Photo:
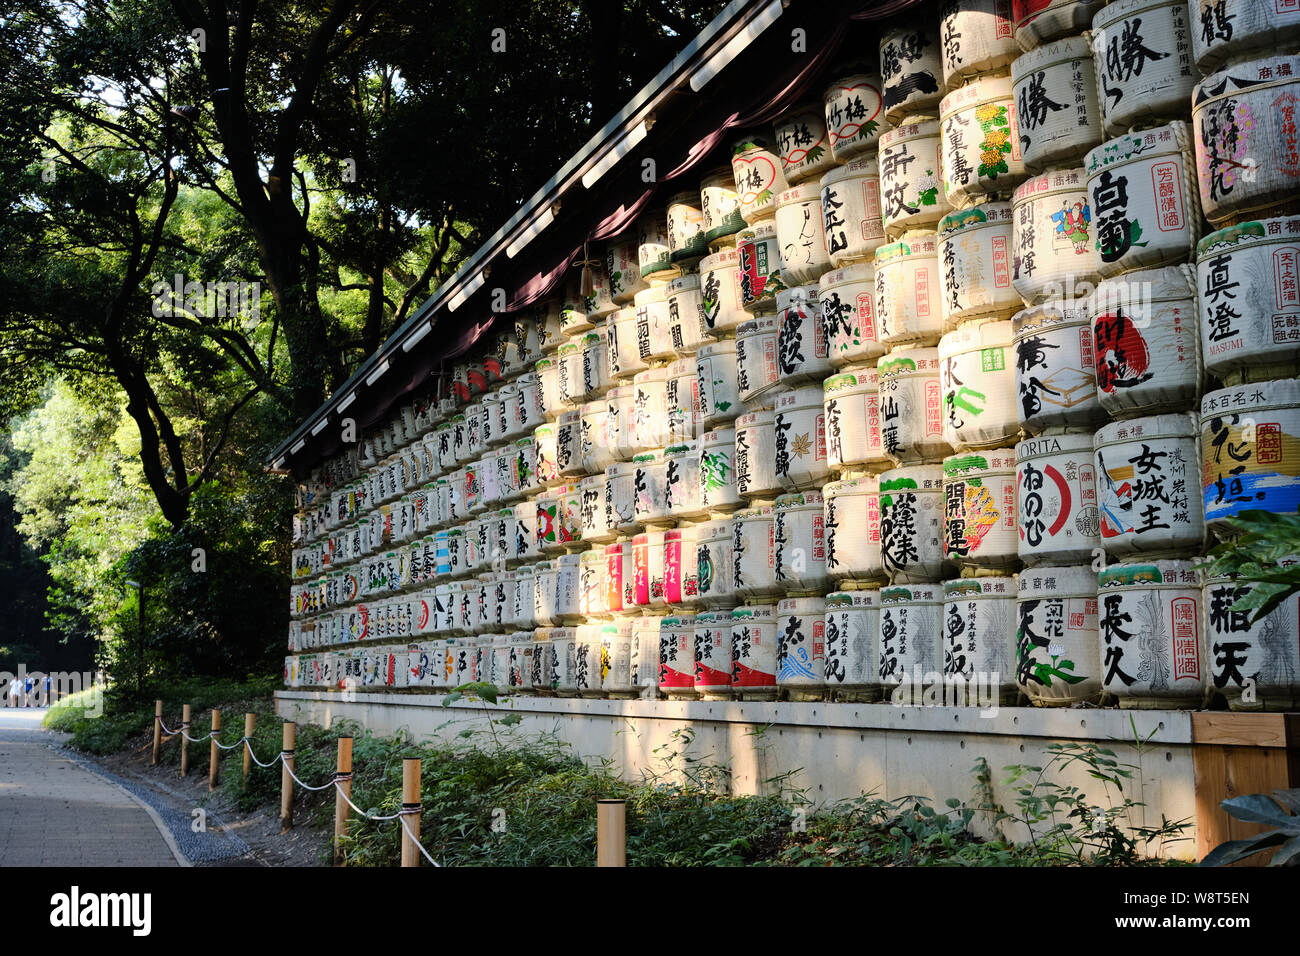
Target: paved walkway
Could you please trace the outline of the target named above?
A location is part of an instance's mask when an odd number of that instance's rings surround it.
[[[150,814],[122,789],[50,749],[56,738],[40,726],[45,710],[0,708],[0,866],[176,866],[176,860]]]

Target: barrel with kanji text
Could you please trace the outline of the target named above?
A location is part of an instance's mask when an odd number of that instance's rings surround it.
[[[998,198],[1010,198],[1015,188],[1027,176],[1021,154],[1017,117],[1010,74],[984,76],[969,82],[944,96],[940,109],[942,140],[941,162],[946,201],[956,209],[963,209],[980,202]]]
[[[607,513],[607,525],[619,533],[624,534],[632,533],[638,527],[635,514],[636,500],[635,482],[637,466],[634,462],[620,462],[606,468],[605,479],[605,502]]]
[[[701,428],[715,428],[728,425],[738,415],[744,411],[738,392],[738,369],[737,342],[732,338],[701,345],[695,357]]]
[[[692,698],[697,696],[694,684],[695,670],[694,659],[695,623],[693,614],[674,614],[663,617],[660,626],[660,652],[659,691],[669,698]]]
[[[740,207],[740,200],[731,166],[721,166],[707,173],[701,181],[700,196],[700,206],[704,220],[704,237],[707,244],[730,242],[734,247],[734,236],[745,224]]]
[[[636,454],[662,447],[670,439],[667,398],[668,367],[658,366],[637,374],[634,378],[632,413],[632,443]]]
[[[663,610],[667,604],[664,593],[665,567],[664,562],[664,539],[665,529],[649,530],[636,535],[632,538],[633,564],[633,604],[640,609]]]
[[[675,528],[665,530],[663,535],[664,589],[665,602],[669,607],[694,609],[700,602],[698,575],[697,524],[683,521]]]
[[[777,683],[779,694],[790,700],[821,700],[825,694],[825,600],[819,596],[786,597],[777,604],[777,628],[778,642],[777,665]]]
[[[880,480],[878,476],[859,475],[827,484],[823,487],[826,566],[828,574],[843,587],[885,580],[886,572],[881,552],[880,501]]]
[[[668,328],[670,341],[677,356],[693,356],[703,340],[702,328],[703,320],[701,277],[696,273],[688,273],[671,280],[668,285],[667,297],[668,307]]]
[[[664,486],[668,517],[676,520],[704,517],[708,509],[701,498],[700,463],[700,446],[696,440],[685,442],[664,448],[663,457],[665,463]]]
[[[695,526],[696,567],[700,602],[707,607],[713,608],[729,606],[737,600],[732,581],[733,564],[732,549],[734,534],[730,519],[712,519]]]
[[[918,233],[903,240],[879,247],[875,252],[874,265],[876,288],[876,316],[882,344],[891,348],[905,344],[935,344],[942,333],[943,324],[938,252],[934,233]]]
[[[875,316],[875,281],[874,262],[860,262],[824,274],[819,281],[819,305],[824,337],[827,344],[828,362],[834,367],[874,360],[885,353],[885,346],[881,342]]]
[[[603,669],[601,665],[601,625],[593,622],[585,622],[575,625],[574,657],[575,661],[575,680],[578,696],[589,698],[598,698],[604,696],[603,685]]]
[[[943,587],[939,584],[915,583],[882,588],[880,592],[879,674],[883,695],[893,703],[903,705],[924,703],[926,688],[941,681],[943,634]]]
[[[887,236],[898,237],[910,230],[935,226],[951,207],[943,191],[942,177],[940,125],[937,120],[923,120],[891,129],[880,136],[878,157],[880,180],[882,219]]]
[[[944,398],[944,438],[954,449],[996,447],[1019,437],[1015,373],[1012,361],[1011,320],[974,319],[945,334],[939,342],[940,382]]]
[[[951,579],[944,583],[944,650],[942,670],[946,687],[944,698],[953,705],[987,708],[1015,704],[1019,694],[1016,678],[1015,658],[1017,581],[1009,575]]]
[[[740,198],[740,211],[745,222],[752,226],[760,221],[773,219],[775,212],[775,196],[788,188],[780,157],[773,149],[773,145],[766,135],[748,134],[734,144],[731,162],[735,185]]]
[[[632,229],[607,243],[605,255],[605,267],[612,301],[618,306],[630,306],[634,300],[635,293],[649,285],[641,276],[639,264],[639,238],[636,230]],[[521,360],[527,364],[534,356],[522,355]]]
[[[733,465],[735,469],[737,490],[741,497],[751,499],[769,497],[780,491],[783,486],[777,474],[775,427],[775,413],[769,410],[749,413],[737,419],[735,425],[735,447],[733,455]]]
[[[829,136],[831,153],[835,162],[844,164],[863,154],[875,152],[884,121],[882,82],[877,75],[853,74],[834,81],[823,94],[824,117]]]
[[[1300,704],[1300,643],[1294,638],[1300,629],[1300,597],[1293,593],[1286,595],[1280,603],[1256,621],[1254,609],[1234,610],[1236,602],[1252,600],[1259,583],[1224,577],[1209,577],[1203,591],[1203,607],[1206,623],[1206,642],[1213,690],[1223,696],[1231,710],[1294,711]],[[1296,557],[1288,557],[1279,563],[1279,569],[1294,568]]]
[[[938,353],[936,348],[907,348],[893,351],[878,362],[881,430],[885,454],[894,462],[901,463],[939,460],[954,451],[944,436],[944,412]]]
[[[1230,387],[1205,394],[1200,407],[1202,477],[1205,519],[1210,529],[1232,533],[1228,520],[1247,510],[1262,510],[1280,514],[1295,514],[1300,507],[1300,380],[1286,379]]]
[[[1202,74],[1208,75],[1230,61],[1238,62],[1251,56],[1267,52],[1288,52],[1296,47],[1295,39],[1300,26],[1300,6],[1287,2],[1261,3],[1254,0],[1190,0],[1189,6],[1193,21],[1192,46],[1196,66]]]
[[[750,317],[743,306],[739,248],[731,247],[719,250],[705,257],[700,261],[699,270],[701,285],[701,334],[716,337],[733,334],[737,326]]]
[[[819,177],[836,163],[830,149],[830,136],[827,130],[825,116],[821,104],[811,102],[796,106],[779,116],[774,123],[774,137],[786,181],[791,186]]]
[[[641,359],[647,362],[666,361],[676,357],[670,328],[668,296],[669,285],[665,283],[654,283],[648,288],[637,293],[634,301],[636,314],[635,331],[638,353]]]
[[[883,83],[883,105],[886,121],[895,126],[902,118],[932,111],[939,103],[945,88],[941,48],[934,33],[922,27],[898,25],[882,34],[879,44],[881,76]]]
[[[765,401],[770,401],[770,394],[779,384],[778,342],[779,328],[776,316],[763,316],[742,324],[738,329],[736,341],[737,395],[741,403],[750,408],[760,407]]]
[[[773,700],[777,694],[776,679],[778,644],[775,604],[747,604],[734,608],[731,614],[733,694],[740,700]]]
[[[1018,577],[1016,648],[1016,673],[1018,686],[1036,706],[1067,706],[1098,702],[1102,691],[1098,627],[1097,576],[1090,566],[1042,566],[1022,571]]]
[[[697,261],[708,251],[703,211],[700,207],[700,194],[693,190],[673,194],[668,203],[666,223],[671,260],[674,265]]]
[[[1188,17],[1188,4],[1182,0],[1118,0],[1097,11],[1093,18],[1091,39],[1099,84],[1103,127],[1112,136],[1140,127],[1185,117],[1198,77],[1191,61],[1191,32]]]
[[[1061,300],[1024,309],[1012,318],[1015,358],[1019,424],[1030,435],[1073,424],[1089,426],[1102,422],[1106,416],[1098,398],[1092,328],[1086,300]]]
[[[736,480],[736,471],[734,463],[735,431],[731,427],[707,432],[701,438],[699,444],[699,464],[697,475],[699,483],[698,496],[702,508],[711,512],[731,511],[744,505],[744,499],[740,495]]]
[[[943,549],[943,471],[940,465],[914,465],[885,471],[880,477],[880,522],[882,563],[892,583],[927,582],[940,581],[951,568]]]
[[[649,367],[647,361],[641,357],[637,333],[637,309],[630,307],[619,308],[607,318],[604,327],[606,342],[606,352],[607,374],[612,383],[629,380],[637,373]]]
[[[1071,36],[1036,48],[1017,57],[1011,65],[1019,135],[1024,165],[1029,173],[1039,173],[1060,165],[1076,162],[1080,156],[1103,140],[1096,71],[1088,36]]]
[[[782,590],[775,578],[774,510],[771,505],[761,505],[735,512],[729,519],[732,532],[730,582],[733,592],[741,598],[748,599],[759,597],[778,596]]]
[[[1106,4],[1107,0],[1012,0],[1013,18],[1017,41],[1024,50],[1031,50],[1044,43],[1088,30],[1095,12]]]
[[[656,280],[666,281],[678,273],[671,260],[672,252],[667,225],[667,210],[663,207],[656,207],[642,214],[637,221],[638,241],[637,260],[641,277],[647,281]]]
[[[1018,548],[1016,490],[1016,463],[1014,449],[1006,448],[959,454],[945,459],[943,464],[944,522],[944,553],[948,560],[963,567],[999,569],[1013,568],[1018,562]]]
[[[632,680],[631,663],[633,636],[633,620],[625,618],[601,623],[601,664],[603,672],[603,688],[611,698],[626,698],[634,695]]]
[[[782,488],[792,491],[817,487],[829,477],[823,389],[820,383],[799,386],[776,394],[773,429],[774,441],[774,464],[776,477]]]
[[[731,665],[732,661],[731,608],[698,612],[694,617],[694,654],[695,666],[694,689],[705,700],[729,699],[733,694]]]
[[[663,614],[653,614],[632,619],[631,668],[631,689],[636,696],[653,699],[659,697],[661,624],[663,619]]]
[[[673,444],[695,439],[702,430],[702,417],[699,392],[698,369],[694,356],[689,356],[669,363],[665,386],[665,400],[667,432],[663,437],[665,444]]]
[[[636,469],[634,475],[634,519],[641,525],[661,525],[671,520],[668,510],[667,477],[667,461],[662,450],[642,452],[633,458]]]
[[[858,157],[826,173],[820,180],[822,221],[826,247],[831,268],[840,269],[854,262],[870,262],[875,248],[886,242],[880,197],[880,183],[877,158],[873,155]]]
[[[1023,306],[1022,300],[1012,284],[1012,206],[1006,202],[992,202],[946,215],[940,222],[938,232],[938,260],[941,291],[940,306],[945,332],[955,328],[966,319],[1011,316]]]
[[[891,462],[884,449],[879,390],[879,373],[875,366],[848,367],[824,380],[823,388],[828,469],[838,472],[847,469],[881,469],[889,467]]]
[[[835,701],[876,701],[880,693],[879,660],[879,637],[880,593],[878,589],[840,591],[828,594],[825,599],[825,679],[828,692]]]
[[[939,35],[942,46],[944,80],[949,89],[954,89],[970,78],[1004,68],[1022,52],[1014,34],[1011,0],[948,0],[941,6]]]
[[[832,579],[827,570],[826,559],[824,502],[820,491],[806,491],[779,496],[774,505],[773,537],[774,572],[776,583],[786,594],[820,592],[832,585]]]
[[[775,221],[781,259],[781,279],[785,286],[790,287],[816,283],[821,274],[831,268],[821,210],[821,190],[819,182],[811,181],[792,186],[778,195]]]
[[[581,398],[585,401],[590,401],[600,398],[615,382],[609,371],[609,363],[607,355],[607,341],[602,328],[585,333],[582,337],[581,379],[582,389]]]

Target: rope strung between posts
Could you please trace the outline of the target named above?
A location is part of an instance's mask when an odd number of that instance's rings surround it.
[[[244,742],[247,747],[248,752],[252,760],[259,766],[264,768],[268,768],[273,766],[283,758],[283,752],[279,753],[272,761],[265,763],[261,762],[256,756],[247,737],[245,737]]]
[[[430,864],[436,867],[440,867],[440,864],[436,862],[415,836],[406,821],[405,816],[422,812],[421,808],[417,807],[409,810],[403,809],[399,814],[399,821],[408,836],[424,857],[428,860]]]

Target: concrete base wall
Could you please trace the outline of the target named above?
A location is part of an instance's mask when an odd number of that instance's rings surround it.
[[[995,800],[1013,812],[1016,795],[1004,782],[1006,765],[1045,765],[1052,755],[1044,750],[1049,744],[1094,741],[1115,751],[1119,763],[1135,765],[1124,792],[1146,806],[1133,811],[1133,825],[1158,825],[1162,814],[1171,820],[1187,820],[1186,840],[1150,850],[1166,857],[1195,858],[1195,805],[1191,714],[1186,712],[1001,707],[993,710],[944,706],[902,707],[889,704],[604,700],[528,697],[504,698],[497,707],[463,699],[444,709],[441,695],[421,695],[278,691],[276,708],[283,718],[329,727],[337,720],[352,720],[380,736],[406,730],[418,741],[465,742],[459,735],[466,728],[488,729],[487,709],[496,717],[517,713],[520,724],[495,730],[500,737],[518,740],[549,733],[590,762],[608,761],[613,771],[630,780],[677,774],[687,767],[721,767],[730,792],[753,795],[798,789],[817,805],[868,793],[891,800],[910,795],[927,796],[940,810],[949,797],[980,805],[973,770],[978,756],[989,761]],[[1081,764],[1052,772],[1056,782],[1079,785],[1099,807],[1117,805],[1123,798],[1089,777]],[[1027,830],[1013,827],[1004,831],[1012,840],[1026,839]],[[977,829],[989,835],[989,823],[977,814]],[[490,745],[490,737],[474,736],[480,746]]]

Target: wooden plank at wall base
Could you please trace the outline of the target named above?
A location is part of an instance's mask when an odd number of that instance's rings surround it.
[[[1300,714],[1206,712],[1193,715],[1193,753],[1197,822],[1197,854],[1198,860],[1224,841],[1244,839],[1270,828],[1230,817],[1221,807],[1221,802],[1232,797],[1300,786]],[[1273,851],[1265,851],[1233,865],[1240,866],[1265,866]]]

